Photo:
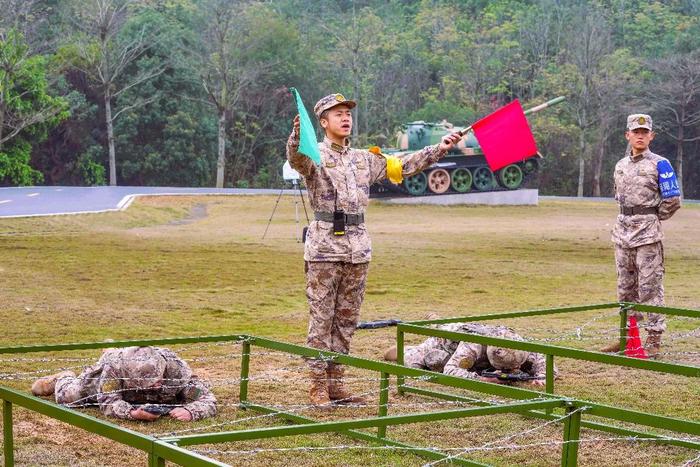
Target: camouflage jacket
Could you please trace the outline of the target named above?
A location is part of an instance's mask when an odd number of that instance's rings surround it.
[[[444,367],[443,374],[474,379],[479,377],[479,372],[490,368],[485,345],[436,337],[429,337],[412,352],[412,358],[417,359],[426,355],[431,351],[437,349],[444,351],[451,355]],[[450,323],[436,326],[440,329],[455,332],[464,332],[486,336],[501,337],[505,334],[511,334],[512,330],[504,326],[497,326],[474,323]],[[524,372],[536,377],[544,377],[546,373],[546,362],[543,355],[535,353],[530,353],[527,359],[520,369]],[[460,364],[466,358],[470,363],[469,368],[464,368]]]
[[[371,185],[387,177],[386,170],[386,159],[371,152],[338,145],[325,138],[319,145],[321,156],[321,164],[317,166],[312,160],[297,151],[299,146],[299,136],[292,131],[287,144],[287,157],[291,166],[304,177],[312,211],[332,213],[336,208],[348,214],[365,213],[369,200],[369,190]],[[308,229],[304,257],[305,261],[317,261],[363,263],[371,261],[371,242],[365,224],[346,226],[345,235],[339,236],[334,235],[331,222],[313,220]],[[434,163],[445,154],[438,149],[438,145],[433,145],[411,154],[400,156],[403,164],[403,175],[408,176],[419,172]]]
[[[133,352],[136,347],[109,349],[105,351],[97,364],[85,370],[81,375],[81,380],[94,381],[97,401],[101,410],[105,415],[123,419],[131,419],[130,412],[137,405],[149,403],[158,404],[169,404],[181,406],[190,411],[193,421],[216,415],[216,399],[209,389],[207,384],[196,377],[186,362],[179,358],[174,352],[164,348],[154,348],[165,359],[166,363],[162,386],[158,388],[141,389],[132,369],[134,360]],[[137,375],[142,379],[150,375]]]
[[[452,356],[461,342],[439,337],[430,337],[417,346],[417,355],[424,355],[433,350],[443,350]],[[482,335],[487,335],[492,329],[508,329],[503,326],[496,327],[474,323],[449,323],[435,326],[437,329],[454,332],[465,332]]]
[[[479,344],[467,342],[460,342],[455,352],[445,365],[444,370],[444,374],[474,379],[479,377],[480,372],[491,368],[486,352],[486,346]],[[526,361],[521,365],[520,370],[532,376],[544,378],[546,375],[546,361],[544,355],[538,353],[530,352]],[[501,337],[497,332],[481,335],[489,335],[495,337]],[[471,366],[464,368],[463,360],[470,362]],[[555,377],[558,371],[555,368]]]
[[[632,248],[661,241],[663,237],[660,221],[670,218],[681,206],[681,201],[679,196],[662,199],[657,166],[660,161],[668,163],[666,159],[648,150],[633,158],[630,152],[616,164],[614,173],[615,191],[615,198],[621,207],[649,207],[658,209],[658,214],[642,214],[628,215],[618,214],[617,219],[612,231],[612,242],[624,248]]]

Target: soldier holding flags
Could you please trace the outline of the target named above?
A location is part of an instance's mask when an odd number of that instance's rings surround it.
[[[388,158],[377,152],[350,148],[348,142],[353,122],[351,111],[357,104],[340,94],[331,94],[319,100],[314,107],[314,112],[326,135],[316,150],[315,137],[303,105],[299,107],[300,114],[294,120],[292,131],[287,144],[287,157],[292,167],[301,174],[305,181],[315,219],[308,228],[304,257],[307,267],[307,284],[306,291],[310,309],[307,343],[310,347],[348,354],[352,337],[355,331],[364,294],[368,268],[371,257],[371,243],[365,224],[365,210],[369,201],[369,189],[372,184],[387,177],[396,180],[423,170],[443,157],[451,147],[462,138],[458,133],[445,136],[440,143],[398,158]],[[344,366],[322,360],[311,360],[309,364],[311,372],[310,400],[314,405],[326,405],[333,401],[339,403],[357,403],[363,400],[351,394],[344,386]],[[312,136],[313,146],[305,146],[304,139]]]

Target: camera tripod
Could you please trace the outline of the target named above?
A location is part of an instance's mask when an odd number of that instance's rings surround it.
[[[298,204],[300,199],[303,207],[306,219],[308,225],[310,221],[306,207],[302,190],[298,179],[292,179],[293,190],[296,190],[298,194],[298,199],[295,195],[294,201],[295,209],[295,225],[296,223],[295,236],[297,242],[302,242],[302,229],[300,224]],[[277,207],[285,189],[284,185],[280,190],[271,214],[264,232],[262,238],[264,240],[277,208]]]

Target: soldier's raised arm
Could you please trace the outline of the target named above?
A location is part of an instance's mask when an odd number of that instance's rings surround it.
[[[311,159],[305,155],[298,152],[300,141],[300,118],[298,114],[293,121],[293,127],[286,146],[286,154],[291,167],[304,177],[308,177],[312,175],[316,169],[315,165]]]

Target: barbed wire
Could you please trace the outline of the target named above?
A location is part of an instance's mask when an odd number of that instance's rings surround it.
[[[245,421],[256,420],[292,413],[299,413],[309,409],[322,409],[328,407],[335,407],[335,404],[342,403],[346,399],[342,399],[319,405],[311,404],[305,405],[297,409],[289,411],[278,411],[265,414],[242,418],[220,423],[204,426],[167,432],[153,435],[158,438],[167,437],[188,433],[193,433],[214,428],[219,428],[225,426],[229,426],[240,423]],[[351,398],[359,396],[364,397],[371,395],[378,394],[381,389],[377,389],[351,396]]]
[[[700,455],[697,456],[692,458],[686,461],[682,464],[682,467],[686,467],[698,464],[699,462],[700,464]]]
[[[377,408],[381,407],[394,408],[411,408],[434,407],[443,407],[447,406],[456,407],[472,407],[475,403],[498,404],[503,404],[502,400],[473,399],[473,401],[446,401],[424,402],[389,402],[385,404],[369,403],[358,403],[333,405],[334,409],[345,409],[354,410],[360,408]],[[266,404],[268,408],[278,409],[280,413],[284,411],[297,409],[307,407],[309,404]],[[240,408],[241,403],[237,402],[227,403],[217,402],[217,407],[233,407]],[[100,403],[83,403],[79,407],[99,407]],[[187,404],[172,404],[169,403],[165,405],[179,407]]]
[[[555,419],[546,422],[534,427],[511,435],[488,442],[482,445],[482,448],[484,448],[502,443],[517,437],[524,436],[533,432],[538,431],[550,425],[560,422],[573,414],[586,410],[588,407],[580,407]],[[424,464],[423,467],[431,467],[443,462],[447,462],[471,451],[470,449],[465,449],[465,450],[449,456],[443,459]]]
[[[571,414],[569,413],[526,430],[474,447],[448,448],[404,448],[392,446],[372,447],[348,446],[324,448],[315,446],[309,450],[336,449],[334,448],[359,449],[371,448],[380,449],[400,449],[441,450],[455,453],[446,458],[425,465],[430,467],[471,452],[508,449],[517,449],[536,446],[561,445],[564,441],[533,443],[520,445],[511,443],[500,446],[516,437],[525,436],[552,424],[559,423]],[[194,433],[213,428],[233,425],[244,422],[269,418],[290,413],[298,413],[311,409],[316,409],[324,407],[311,404],[277,404],[270,407],[275,411],[270,413],[242,418],[205,426],[161,433],[153,436],[163,437],[189,433]],[[309,367],[305,364],[268,369],[265,373],[245,378],[215,378],[205,380],[220,384],[239,384],[243,381],[258,382],[281,382],[308,381],[308,378],[285,375],[276,376],[280,373],[297,373],[305,370]],[[368,404],[338,405],[337,402],[329,404],[338,409],[356,410],[360,408],[392,407],[399,408],[412,408],[436,406],[464,406],[470,403],[462,401],[445,401],[405,403],[389,402],[385,404]],[[300,356],[276,352],[257,352],[188,358],[189,361],[211,361],[239,358],[243,356],[283,356],[298,361]],[[579,443],[599,441],[662,441],[673,440],[698,442],[697,438],[662,437],[646,438],[632,437],[592,438],[567,441]],[[12,363],[27,362],[38,362],[45,363],[53,361],[70,362],[91,360],[87,358],[61,358],[51,359],[44,357],[32,359],[21,357],[16,359],[5,359],[0,361]],[[295,448],[278,448],[231,451],[221,451],[211,450],[207,452],[225,454],[256,454],[261,452],[305,450],[305,446]],[[89,401],[96,396],[95,394],[66,405],[70,407],[87,407],[100,405]],[[0,374],[0,380],[20,376],[44,373],[57,369],[44,369],[31,372]],[[381,381],[381,377],[353,377],[349,376],[343,379],[350,381]],[[496,399],[479,399],[475,398],[471,401],[493,404],[503,403]],[[407,380],[430,381],[435,377],[428,375],[418,377],[407,377]],[[138,388],[127,388],[103,393],[99,395],[107,395],[127,391],[132,391]],[[375,389],[358,395],[363,396],[377,395],[381,389]],[[696,456],[682,465],[692,465],[700,460],[700,456]],[[667,354],[681,354],[698,355],[700,352],[668,352]],[[238,402],[229,404],[216,404],[223,406],[239,406]],[[62,367],[57,370],[64,371],[79,367]],[[164,388],[181,388],[185,385],[164,386]],[[143,378],[111,378],[109,379],[130,380]],[[699,328],[684,335],[687,337],[700,330]],[[547,398],[538,398],[531,401],[545,400]],[[582,407],[571,413],[586,409]],[[186,405],[168,404],[177,407]],[[239,344],[228,342],[224,345]],[[199,348],[208,348],[208,344]]]
[[[546,441],[522,444],[511,444],[500,446],[454,447],[446,447],[430,446],[422,447],[386,445],[380,446],[357,445],[311,446],[304,446],[280,448],[259,448],[240,450],[192,449],[193,452],[205,455],[252,455],[267,453],[331,451],[352,449],[357,450],[368,450],[431,451],[438,453],[444,453],[454,451],[466,453],[480,451],[511,450],[541,447],[562,446],[568,444],[578,444],[608,442],[657,442],[680,441],[699,442],[698,438],[682,437],[671,437],[663,436],[655,437],[622,436],[618,437],[594,437],[566,440]],[[688,466],[700,460],[700,455],[685,462],[682,466]],[[443,459],[435,462],[443,462],[448,459]]]
[[[546,338],[532,337],[523,338],[527,341],[540,342],[546,342],[572,340],[601,340],[610,339],[610,334],[615,339],[619,339],[619,333],[622,329],[626,331],[630,329],[626,327],[624,328],[614,328],[594,333],[590,336],[583,336],[583,334],[572,335],[568,334],[564,335]],[[670,334],[664,339],[668,341],[673,341],[700,336],[700,327],[687,332],[668,333]],[[622,338],[624,339],[630,339],[631,337],[627,335]],[[642,326],[640,329],[644,329]]]

